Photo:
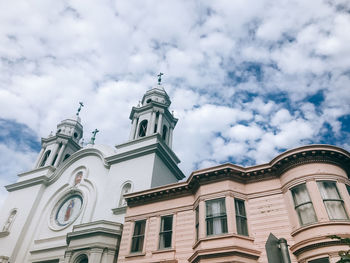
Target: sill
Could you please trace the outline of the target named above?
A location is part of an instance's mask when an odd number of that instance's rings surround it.
[[[164,248],[166,249],[161,249],[150,252],[153,254],[157,254],[171,252],[175,252],[175,249],[173,248]]]
[[[129,258],[141,256],[145,256],[145,253],[143,252],[131,252],[130,254],[125,256],[125,258]]]
[[[254,242],[254,238],[247,236],[237,234],[229,233],[225,233],[223,234],[213,235],[207,236],[203,238],[201,238],[195,242],[195,244],[191,247],[194,249],[203,241],[219,239],[230,237],[239,238],[237,239],[242,239]]]
[[[332,220],[324,222],[317,222],[310,224],[304,225],[297,229],[292,232],[291,231],[291,236],[293,236],[293,237],[303,231],[308,230],[310,229],[319,227],[329,225],[350,225],[350,220],[348,219],[343,219],[339,220]]]

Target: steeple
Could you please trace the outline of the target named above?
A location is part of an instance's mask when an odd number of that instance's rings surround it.
[[[46,138],[42,138],[41,142],[42,144],[42,148],[40,152],[36,163],[34,168],[38,168],[51,165],[51,166],[58,167],[60,163],[64,161],[72,154],[77,151],[81,148],[79,142],[83,135],[83,127],[78,113],[76,116],[62,121],[57,125],[57,129],[55,135],[51,134]]]
[[[142,98],[141,105],[137,107],[133,107],[129,118],[132,120],[132,126],[129,138],[130,141],[139,139],[140,138],[158,133],[166,144],[171,148],[172,146],[173,129],[174,129],[178,119],[173,116],[169,111],[169,107],[171,103],[170,99],[168,95],[161,84],[158,78],[158,84],[151,89],[146,92]]]

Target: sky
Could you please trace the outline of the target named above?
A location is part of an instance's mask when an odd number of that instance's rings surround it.
[[[285,150],[308,144],[332,144],[350,151],[350,2],[346,0],[281,0],[189,1],[185,0],[151,1],[74,0],[70,1],[38,0],[1,0],[0,8],[0,205],[6,196],[4,185],[16,182],[18,173],[32,169],[41,146],[40,139],[49,135],[61,120],[74,116],[81,100],[85,105],[80,113],[84,130],[85,143],[90,140],[92,130],[99,128],[95,143],[113,146],[127,141],[131,125],[129,117],[132,106],[136,106],[146,91],[156,85],[158,72],[164,72],[162,83],[172,101],[170,109],[179,120],[174,132],[173,149],[181,161],[180,167],[187,176],[194,170],[228,162],[243,166],[266,163]]]

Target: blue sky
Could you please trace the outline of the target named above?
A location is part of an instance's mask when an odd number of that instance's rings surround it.
[[[31,168],[40,149],[40,139],[56,129],[57,123],[75,114],[79,100],[86,104],[81,113],[85,141],[89,141],[92,129],[100,129],[95,142],[112,146],[127,141],[130,127],[129,113],[142,97],[146,90],[156,84],[158,72],[164,72],[163,83],[172,100],[171,109],[179,120],[174,133],[174,150],[182,161],[180,167],[187,176],[194,170],[230,161],[243,166],[266,163],[283,151],[306,144],[324,143],[350,149],[350,5],[348,0],[310,1],[299,0],[281,1],[264,0],[258,1],[102,1],[29,1],[14,1],[0,3],[0,118],[0,186],[16,182],[16,174]],[[0,203],[6,191],[0,190]]]

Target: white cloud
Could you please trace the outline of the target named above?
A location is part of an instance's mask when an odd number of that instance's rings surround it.
[[[100,131],[95,142],[112,145],[126,141],[130,127],[129,113],[147,89],[156,84],[156,73],[165,72],[163,83],[173,102],[172,106],[179,121],[175,130],[173,143],[175,151],[182,161],[181,167],[187,175],[195,168],[231,160],[239,164],[269,161],[283,149],[321,140],[324,124],[329,123],[338,145],[350,149],[344,138],[348,138],[348,131],[343,131],[341,118],[350,114],[349,96],[350,31],[345,29],[350,27],[349,5],[347,1],[296,0],[290,1],[203,1],[199,2],[183,1],[89,1],[14,1],[0,3],[0,118],[14,120],[33,129],[37,137],[46,136],[55,129],[58,122],[75,114],[78,102],[82,100],[86,104],[81,113],[86,140],[90,139],[91,131],[97,127]],[[6,172],[1,172],[0,177],[5,180],[18,171],[9,164]],[[316,94],[322,94],[324,101],[313,102],[306,100]],[[28,160],[23,159],[21,167],[26,167],[35,154],[29,152]],[[24,159],[26,154],[12,148],[12,154]]]

